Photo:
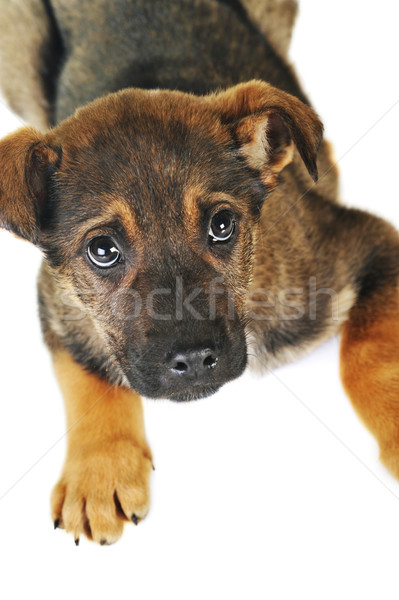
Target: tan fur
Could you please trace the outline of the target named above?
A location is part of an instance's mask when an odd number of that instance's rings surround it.
[[[292,162],[294,151],[294,145],[292,142],[271,161],[268,160],[269,148],[269,143],[267,135],[267,124],[268,118],[256,119],[260,122],[255,125],[253,137],[250,141],[242,146],[241,153],[246,159],[249,165],[254,169],[259,170],[264,172],[262,180],[268,187],[273,188],[277,185],[277,176],[282,170],[286,166]]]
[[[11,108],[26,121],[32,124],[38,129],[44,131],[49,125],[49,106],[44,93],[41,77],[41,51],[49,35],[49,24],[42,0],[1,0],[0,6],[0,87]],[[18,73],[23,74],[21,78],[15,77]]]
[[[262,32],[269,41],[280,56],[285,57],[288,51],[293,29],[298,11],[298,4],[297,0],[241,0],[242,4],[245,8],[250,18],[253,22]]]
[[[149,479],[153,460],[145,438],[141,398],[134,392],[115,387],[87,372],[74,362],[66,351],[55,353],[54,360],[55,370],[65,400],[68,436],[67,455],[62,474],[52,493],[52,515],[55,523],[73,534],[76,541],[83,533],[100,543],[113,543],[120,537],[126,520],[143,518],[147,514],[149,506]]]
[[[380,447],[380,459],[395,476],[399,478],[399,285],[395,288],[391,288],[377,294],[370,300],[353,308],[348,322],[344,325],[341,346],[341,375],[344,386],[358,415],[376,438]]]

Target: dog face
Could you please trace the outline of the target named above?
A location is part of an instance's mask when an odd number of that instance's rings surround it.
[[[105,351],[117,365],[132,388],[145,396],[186,400],[211,394],[226,382],[240,375],[246,366],[246,294],[249,286],[260,212],[268,192],[276,185],[278,173],[292,158],[294,143],[312,176],[316,177],[315,159],[323,128],[312,110],[294,98],[261,82],[252,82],[203,98],[177,92],[128,90],[97,100],[44,136],[28,128],[4,139],[0,146],[0,221],[2,226],[40,246],[60,288],[68,297],[68,303],[83,310]]]

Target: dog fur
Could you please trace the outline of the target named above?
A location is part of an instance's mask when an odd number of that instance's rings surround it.
[[[0,30],[13,32],[0,43],[2,90],[11,107],[32,124],[0,141],[0,225],[41,248],[44,258],[39,280],[39,304],[43,331],[65,399],[68,428],[68,450],[63,472],[51,498],[54,524],[72,532],[77,543],[82,533],[100,543],[116,542],[127,519],[137,523],[148,512],[152,457],[145,438],[140,395],[187,400],[210,394],[245,370],[248,344],[257,369],[269,369],[303,355],[330,336],[342,330],[341,373],[344,385],[359,415],[378,439],[384,464],[399,478],[399,318],[399,235],[388,223],[367,213],[340,206],[337,195],[337,173],[328,143],[322,139],[322,126],[285,58],[296,12],[296,2],[236,0],[117,1],[29,0],[14,30],[16,3],[1,2]],[[94,268],[87,256],[91,241],[101,235],[114,239],[124,259],[108,270]],[[171,364],[188,364],[187,352],[199,348],[213,364],[201,381],[171,374]],[[210,243],[209,225],[222,210],[235,216],[231,243]],[[155,319],[146,310],[135,317],[138,296],[151,301]],[[27,62],[28,73],[19,79],[14,74]]]

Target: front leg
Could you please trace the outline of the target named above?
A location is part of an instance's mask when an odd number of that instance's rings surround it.
[[[110,384],[87,371],[77,364],[67,352],[61,351],[54,356],[55,371],[65,400],[67,423],[67,454],[61,478],[53,490],[51,501],[52,515],[55,527],[61,527],[73,534],[77,544],[82,533],[101,544],[111,544],[121,536],[125,522],[129,520],[135,524],[147,514],[149,507],[149,482],[152,465],[151,453],[145,438],[141,397],[134,392]]]
[[[379,443],[381,460],[394,476],[399,479],[399,278],[369,297],[361,300],[353,307],[349,319],[343,328],[341,347],[341,374],[344,386],[357,412]]]

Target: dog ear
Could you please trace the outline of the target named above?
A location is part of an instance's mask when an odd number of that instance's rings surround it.
[[[209,97],[213,107],[217,108],[223,123],[228,125],[240,148],[240,153],[251,167],[261,171],[264,182],[271,187],[276,186],[278,173],[293,159],[293,145],[295,144],[304,163],[312,178],[317,181],[317,170],[316,159],[323,132],[323,126],[313,109],[296,98],[264,82],[255,80],[244,84],[241,84]]]
[[[26,127],[11,134],[0,141],[0,226],[29,241],[35,243],[38,239],[40,224],[40,217],[44,209],[48,194],[48,181],[51,174],[59,163],[59,152],[47,145],[44,136],[32,128]]]

